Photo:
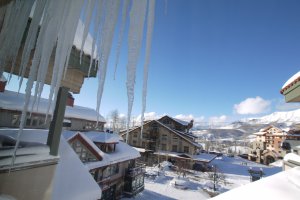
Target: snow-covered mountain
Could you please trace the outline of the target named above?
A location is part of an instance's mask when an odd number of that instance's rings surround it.
[[[241,120],[241,122],[252,124],[263,124],[280,123],[284,123],[288,126],[289,126],[296,123],[300,123],[300,109],[297,109],[297,110],[282,112],[275,112],[271,114],[258,118],[250,118]]]
[[[279,127],[283,129],[289,130],[291,128],[295,128],[295,124],[300,124],[300,109],[295,110],[283,112],[275,112],[271,114],[258,118],[249,118],[234,122],[228,125],[222,127],[216,128],[206,128],[198,129],[193,130],[193,133],[200,138],[205,138],[211,140],[218,138],[225,138],[244,139],[248,136],[271,124]]]

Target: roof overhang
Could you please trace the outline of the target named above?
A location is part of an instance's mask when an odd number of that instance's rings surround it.
[[[89,70],[90,66],[91,56],[83,53],[81,63],[80,62],[80,51],[73,46],[70,56],[68,66],[67,72],[65,76],[62,80],[61,85],[62,86],[69,88],[71,92],[75,93],[79,93],[85,77],[96,77],[97,72],[96,63],[94,59],[92,61],[92,66],[89,74]],[[15,66],[12,71],[11,62],[4,67],[4,71],[18,76],[19,74],[23,50],[25,43],[26,36],[30,27],[31,19],[29,19],[23,37],[16,61]],[[47,76],[45,80],[45,84],[51,84],[53,67],[55,58],[55,51],[56,47],[54,47],[49,63],[47,74]],[[31,53],[30,60],[25,72],[24,77],[27,78],[29,77],[29,73],[30,71],[29,66],[31,66],[31,62],[34,54],[34,49]]]

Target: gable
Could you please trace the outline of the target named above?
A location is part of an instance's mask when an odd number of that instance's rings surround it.
[[[91,146],[88,141],[85,140],[80,134],[76,134],[76,135],[68,140],[69,143],[74,150],[79,156],[80,158],[84,158],[78,154],[81,152],[82,153],[86,153],[87,159],[90,158],[91,158],[92,161],[94,157],[96,160],[97,161],[101,161],[102,159],[102,158],[97,151],[97,150],[93,149],[95,148]]]

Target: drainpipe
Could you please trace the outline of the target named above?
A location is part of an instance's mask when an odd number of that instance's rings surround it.
[[[53,118],[50,125],[49,133],[47,141],[47,144],[50,148],[50,155],[56,156],[58,155],[58,151],[63,122],[66,107],[66,103],[68,95],[69,88],[64,87],[60,87],[58,93],[55,109],[54,111]]]

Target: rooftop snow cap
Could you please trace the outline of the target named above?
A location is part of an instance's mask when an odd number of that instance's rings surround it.
[[[285,81],[287,82],[283,85],[281,90],[280,93],[283,94],[283,92],[292,86],[299,81],[300,81],[300,71],[295,74],[289,79],[287,80],[289,81]]]

